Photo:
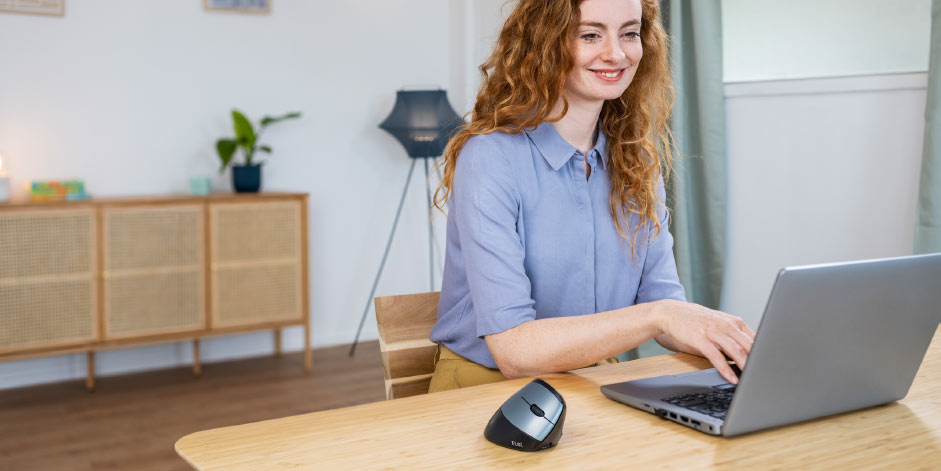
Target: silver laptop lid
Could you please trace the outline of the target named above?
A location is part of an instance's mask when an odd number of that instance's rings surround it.
[[[723,429],[723,435],[733,435],[895,401],[906,395],[941,319],[941,253],[889,259],[786,268],[779,273],[764,313],[747,366],[730,407]]]

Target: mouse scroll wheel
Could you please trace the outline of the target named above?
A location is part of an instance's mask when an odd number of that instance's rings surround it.
[[[540,417],[544,417],[545,415],[544,411],[541,409],[535,404],[531,404],[530,409],[536,416]]]

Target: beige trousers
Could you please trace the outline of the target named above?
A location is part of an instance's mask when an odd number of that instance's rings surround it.
[[[435,367],[429,388],[429,393],[449,390],[502,381],[508,379],[497,369],[491,369],[462,357],[439,343],[435,361]],[[612,357],[595,364],[595,366],[603,364],[618,363],[617,357]]]

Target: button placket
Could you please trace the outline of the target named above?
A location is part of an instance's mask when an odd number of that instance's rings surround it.
[[[595,278],[596,273],[594,248],[595,244],[595,237],[593,212],[588,210],[588,216],[589,222],[586,226],[586,249],[585,258],[587,267],[586,271],[584,291],[586,293],[585,300],[585,306],[584,313],[589,314],[596,313]]]
[[[585,264],[583,265],[585,276],[581,277],[583,281],[583,293],[585,293],[583,300],[583,313],[590,314],[595,312],[595,265],[594,248],[595,244],[594,215],[592,205],[590,184],[585,169],[586,160],[592,167],[592,174],[595,169],[591,157],[587,158],[580,152],[576,152],[577,159],[572,159],[577,161],[577,181],[580,197],[585,202],[580,204],[580,213],[578,217],[583,220],[581,225],[584,229],[583,236],[584,257]]]

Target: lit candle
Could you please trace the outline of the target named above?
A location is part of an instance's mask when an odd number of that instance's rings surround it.
[[[10,194],[9,178],[7,176],[6,172],[3,168],[2,161],[2,156],[0,156],[0,203],[6,202],[9,200]]]

